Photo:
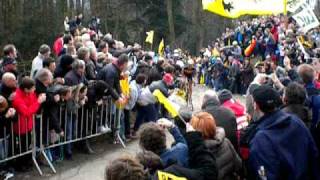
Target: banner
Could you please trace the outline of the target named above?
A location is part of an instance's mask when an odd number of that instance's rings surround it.
[[[243,15],[270,15],[275,14],[286,13],[287,0],[202,0],[203,8],[203,9],[213,13],[215,13],[222,16],[230,18],[237,18]]]
[[[302,8],[300,12],[297,12],[297,14],[293,15],[293,17],[301,28],[304,33],[306,33],[310,30],[319,26],[319,22],[312,9],[308,7],[304,7],[306,8]]]
[[[312,9],[313,10],[314,10],[317,4],[317,0],[288,0],[287,3],[287,10],[293,13],[294,13],[300,8],[304,8],[308,7]]]

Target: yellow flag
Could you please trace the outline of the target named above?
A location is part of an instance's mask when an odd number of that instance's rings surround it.
[[[160,171],[157,172],[158,175],[158,179],[161,180],[187,180],[186,178],[182,177],[178,177],[169,173],[164,172]]]
[[[287,10],[286,8],[287,6],[287,0],[202,0],[203,9],[208,11],[225,17],[232,18],[237,18],[243,15],[249,14],[250,15],[267,15],[278,14],[282,13],[286,14]]]
[[[147,38],[146,38],[145,42],[149,42],[147,43],[153,44],[154,32],[153,30],[146,33],[147,34]]]
[[[128,77],[127,77],[124,79],[120,80],[120,86],[122,94],[123,94],[128,97],[130,96],[130,87]],[[125,107],[118,104],[116,104],[117,108],[122,109]]]
[[[159,56],[162,57],[164,53],[164,39],[162,39],[159,45],[158,52]]]
[[[154,91],[153,94],[158,100],[161,104],[163,104],[165,108],[170,114],[173,118],[177,117],[179,115],[178,112],[170,101],[165,97],[161,91],[157,89],[157,90]]]
[[[129,96],[130,94],[130,87],[129,82],[127,77],[126,79],[120,80],[120,87],[122,92],[125,96]]]

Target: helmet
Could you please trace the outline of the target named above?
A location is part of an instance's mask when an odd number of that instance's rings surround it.
[[[176,63],[176,65],[178,65],[182,70],[184,67],[184,63],[180,60],[179,59]]]
[[[194,65],[194,61],[191,59],[190,58],[187,62],[188,65]]]

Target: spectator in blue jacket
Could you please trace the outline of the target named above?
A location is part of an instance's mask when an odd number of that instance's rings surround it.
[[[250,174],[252,179],[263,179],[274,180],[279,179],[284,180],[288,179],[292,180],[313,179],[320,179],[319,172],[319,154],[315,144],[310,133],[302,121],[295,116],[286,113],[278,109],[281,99],[279,93],[269,86],[263,85],[254,90],[253,95],[255,106],[255,110],[259,111],[263,114],[261,118],[250,125],[252,129],[249,144],[249,150],[248,171]]]
[[[160,156],[163,163],[164,167],[167,167],[174,164],[179,165],[183,167],[188,167],[188,147],[186,142],[184,138],[180,132],[178,127],[175,126],[172,122],[167,119],[159,119],[156,124],[153,122],[147,123],[140,127],[139,134],[139,143],[141,147],[145,150],[150,151]],[[171,148],[167,148],[166,143],[166,136],[165,129],[167,128],[174,138],[175,144]]]

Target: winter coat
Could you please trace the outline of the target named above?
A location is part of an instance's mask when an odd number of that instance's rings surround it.
[[[156,99],[153,95],[153,92],[158,89],[165,97],[168,97],[169,95],[168,88],[165,83],[161,80],[160,81],[156,81],[154,82],[150,85],[142,89],[141,92],[140,96],[138,97],[138,101],[139,105],[144,106],[151,104],[155,104],[156,103]]]
[[[58,93],[56,92],[54,92],[54,87],[49,87],[51,88],[46,87],[38,80],[36,80],[36,94],[39,95],[43,93],[46,94],[46,101],[42,103],[38,111],[38,115],[42,113],[42,121],[44,134],[46,134],[48,123],[49,125],[49,130],[55,129],[54,130],[58,133],[62,132],[61,131],[61,129],[59,117],[59,105],[54,99],[54,95]],[[46,140],[46,137],[45,139],[42,140]]]
[[[115,98],[113,99],[118,100],[120,97],[121,93],[120,82],[120,78],[121,72],[117,66],[113,63],[107,65],[99,72],[98,77],[98,79],[101,80],[105,81],[108,85],[109,84],[112,89],[112,92],[113,90],[115,94]]]
[[[237,118],[245,115],[245,107],[241,104],[235,100],[233,99],[231,99],[226,101],[221,105],[224,107],[229,109],[234,112],[234,113]]]
[[[7,99],[9,104],[10,104],[11,100],[8,98],[10,97],[12,93],[14,93],[16,89],[14,88],[10,88],[6,86],[6,85],[2,83],[1,85],[0,83],[0,94]]]
[[[86,72],[86,75],[85,75],[88,80],[95,80],[97,75],[95,74],[97,74],[96,71],[96,67],[93,61],[92,60],[88,60],[90,61],[86,62],[85,68]]]
[[[254,70],[252,66],[250,65],[246,66],[245,66],[243,70],[241,72],[242,81],[245,86],[248,87],[253,80],[255,76],[254,74]]]
[[[281,179],[283,180],[288,179],[292,180],[313,179],[320,179],[319,172],[319,153],[309,131],[305,126],[302,121],[295,116],[286,113],[280,110],[278,110],[273,113],[267,114],[258,120],[257,125],[250,141],[249,142],[249,149],[248,172],[252,175],[252,179],[257,179],[259,176],[259,170],[264,167],[266,179],[271,180]]]
[[[166,167],[173,164],[176,164],[183,167],[188,167],[188,147],[186,142],[184,138],[177,127],[172,127],[174,128],[170,129],[170,132],[174,138],[175,142],[175,146],[174,144],[170,149],[167,149],[159,155],[162,161],[164,166]]]
[[[59,102],[55,102],[53,98],[54,96],[54,95],[58,94],[58,89],[54,86],[47,88],[47,98],[49,98],[48,101],[45,102],[45,106],[44,113],[45,117],[48,118],[49,126],[49,130],[55,130],[56,133],[60,133],[62,130],[60,120],[60,112],[61,105]],[[61,117],[65,117],[63,116],[61,116]]]
[[[170,166],[162,171],[179,177],[183,177],[189,180],[216,180],[218,177],[218,171],[217,169],[215,157],[213,153],[211,152],[206,148],[200,132],[190,132],[186,134],[186,140],[188,145],[189,153],[188,152],[189,158],[189,168],[185,168],[178,165],[174,165]],[[152,179],[156,180],[160,179],[158,177],[158,172],[157,172]]]
[[[15,108],[19,116],[18,121],[13,124],[13,129],[15,134],[22,135],[23,135],[32,131],[33,127],[33,117],[36,113],[40,107],[40,105],[37,99],[36,93],[35,92],[27,94],[23,90],[19,89],[17,89],[15,93],[15,96],[12,103],[13,108]]]
[[[11,122],[15,122],[17,120],[17,116],[12,117],[10,118],[6,118],[5,115],[7,112],[9,108],[6,109],[6,110],[0,113],[0,139],[2,139],[6,136],[10,135],[11,133]]]
[[[205,104],[202,105],[202,110],[203,110],[211,114],[214,118],[217,126],[224,128],[226,136],[231,142],[235,149],[238,150],[238,144],[236,130],[237,132],[237,125],[236,118],[234,114],[231,110],[224,107],[219,104],[221,103],[217,100],[211,99],[212,100],[208,100]]]
[[[162,92],[165,97],[168,97],[169,95],[169,90],[168,92],[169,87],[167,86],[163,80],[158,80],[160,81],[156,81],[149,85],[149,88],[152,93],[156,90],[158,89]]]
[[[71,86],[75,86],[81,84],[81,83],[86,84],[87,84],[87,80],[84,76],[80,76],[75,72],[77,71],[73,70],[69,72],[65,75],[64,80],[65,78],[65,85]]]
[[[240,158],[230,141],[226,138],[225,137],[225,133],[223,128],[217,128],[216,135],[215,139],[205,140],[205,144],[208,149],[215,155],[217,167],[219,172],[218,177],[219,180],[228,180],[237,179],[236,177],[237,171],[238,173],[241,168],[242,164],[242,162]]]
[[[56,69],[55,68],[54,77],[55,78],[59,77],[62,78],[70,71],[71,71],[72,67],[71,69],[71,64],[72,64],[74,60],[71,56],[68,55],[64,55],[60,57],[59,62]]]
[[[63,39],[64,38],[60,37],[56,39],[53,46],[53,51],[56,56],[58,56],[60,52],[63,47]]]

